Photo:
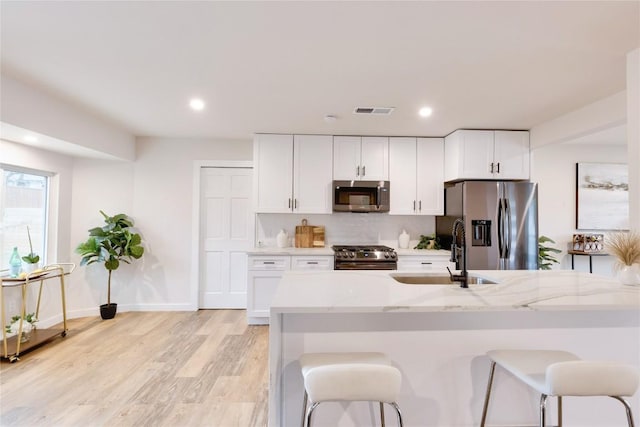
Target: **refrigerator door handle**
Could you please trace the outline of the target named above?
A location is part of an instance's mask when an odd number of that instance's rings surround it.
[[[505,206],[506,222],[507,230],[505,244],[505,258],[509,259],[511,250],[511,244],[513,236],[512,235],[513,229],[512,231],[511,214],[511,208],[508,199],[505,199]]]
[[[497,231],[498,243],[499,259],[501,260],[504,256],[503,252],[504,250],[504,239],[503,232],[504,234],[503,217],[503,199],[499,197],[498,201],[497,220]]]

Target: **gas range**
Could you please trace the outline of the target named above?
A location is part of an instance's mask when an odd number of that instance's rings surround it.
[[[331,247],[334,251],[334,270],[397,270],[397,255],[394,249],[386,246],[378,245],[335,245]]]

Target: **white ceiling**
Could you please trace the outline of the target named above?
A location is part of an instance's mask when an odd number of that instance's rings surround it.
[[[138,136],[213,138],[250,138],[253,132],[406,135],[442,136],[458,128],[510,128],[527,129],[625,89],[626,53],[640,46],[640,1],[430,2],[379,1],[375,2],[248,2],[18,1],[1,1],[1,72],[77,104]],[[390,106],[396,109],[390,117],[355,116],[352,111],[356,106]],[[200,96],[208,103],[205,111],[196,114],[186,107],[191,96]],[[425,104],[435,111],[429,119],[419,118],[416,111]],[[331,124],[322,119],[327,113],[339,118]]]

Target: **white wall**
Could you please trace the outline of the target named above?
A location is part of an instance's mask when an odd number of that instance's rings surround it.
[[[532,149],[531,170],[531,180],[539,183],[539,235],[545,235],[556,241],[556,247],[564,252],[557,257],[562,260],[561,269],[571,269],[571,261],[570,256],[566,254],[567,246],[576,230],[576,216],[575,212],[576,194],[576,162],[627,163],[627,145],[619,144],[606,145],[565,143],[548,145]],[[593,260],[593,272],[606,275],[612,275],[613,260],[609,257],[600,257]],[[588,257],[575,256],[576,270],[588,271]]]

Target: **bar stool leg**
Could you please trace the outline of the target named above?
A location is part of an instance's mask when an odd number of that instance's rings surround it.
[[[632,414],[631,409],[628,403],[622,398],[618,396],[609,396],[621,402],[624,406],[626,411],[628,424],[629,427],[634,427],[634,423]]]
[[[403,422],[401,412],[399,407],[397,403],[396,402],[392,402],[391,404],[395,409],[397,414],[398,422],[399,427],[403,427]]]
[[[307,427],[311,427],[311,425],[312,415],[314,410],[319,404],[319,402],[315,402],[308,408],[307,412],[306,421],[306,425]]]
[[[381,427],[385,427],[385,423],[384,408],[383,402],[379,402],[380,410],[381,423]]]
[[[540,400],[540,427],[546,427],[546,403],[548,395],[542,394]]]
[[[496,361],[491,363],[490,372],[485,397],[480,427],[485,427],[486,418],[488,410],[488,406],[490,398],[491,391],[494,374],[496,365]]]
[[[308,399],[308,395],[306,390],[305,389],[304,393],[302,409],[303,409],[302,412],[301,427],[305,427],[305,418],[307,409]]]
[[[562,427],[563,422],[562,409],[562,396],[557,396],[558,412],[558,427]]]

